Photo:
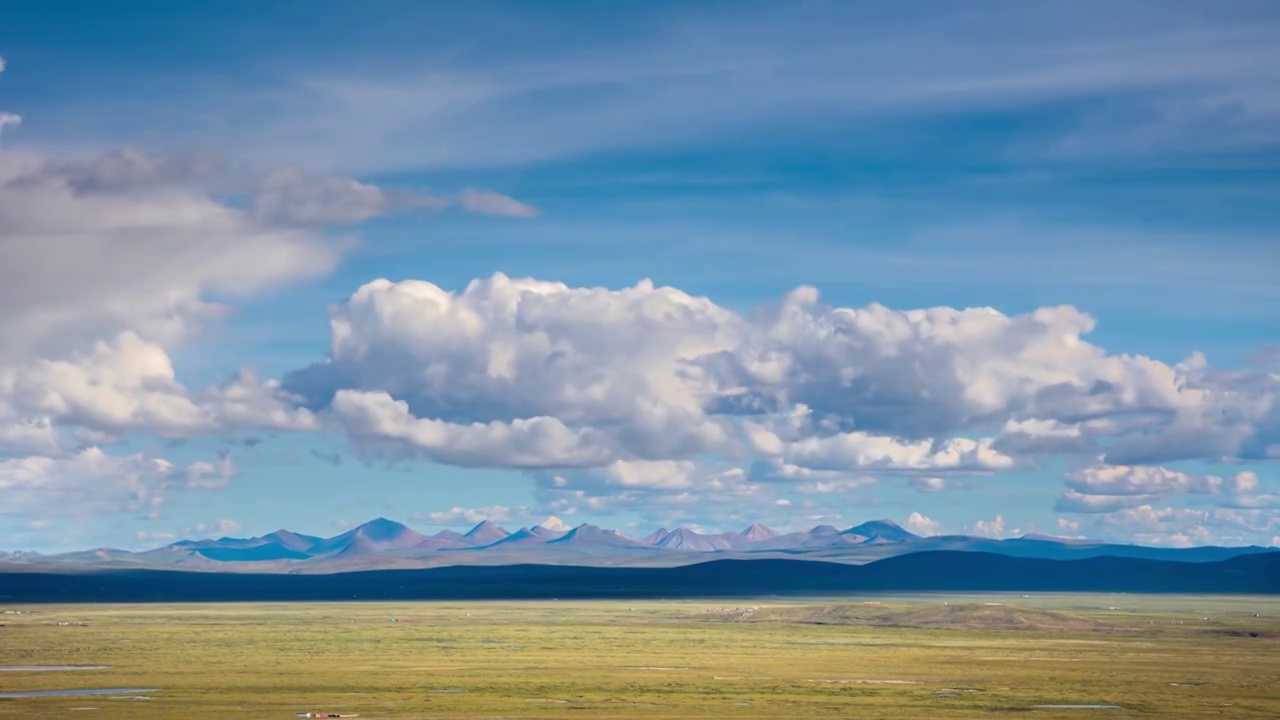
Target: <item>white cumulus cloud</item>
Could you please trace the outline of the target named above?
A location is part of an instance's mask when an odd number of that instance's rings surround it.
[[[918,535],[927,536],[932,536],[944,534],[944,528],[940,523],[918,512],[912,512],[905,522],[904,527],[908,530]]]
[[[1185,494],[1213,496],[1216,504],[1229,507],[1267,507],[1279,505],[1274,495],[1259,492],[1259,479],[1254,471],[1241,471],[1226,477],[1216,475],[1187,473],[1158,466],[1132,466],[1096,464],[1068,472],[1064,478],[1067,489],[1057,501],[1056,510],[1063,512],[1103,512],[1149,504]]]
[[[542,417],[483,423],[451,423],[440,420],[419,418],[412,415],[407,404],[384,393],[340,390],[334,400],[331,408],[351,437],[373,444],[420,451],[438,462],[466,466],[488,466],[529,468],[603,465],[616,455],[608,438],[598,431],[572,429],[556,418]]]
[[[1017,530],[1010,531],[1006,531],[1006,522],[1002,515],[998,515],[991,520],[979,520],[974,523],[973,532],[980,536],[995,538],[1003,538],[1017,533]]]
[[[146,516],[161,513],[171,492],[206,487],[209,476],[235,472],[232,468],[219,468],[207,463],[197,463],[186,468],[178,468],[165,459],[145,454],[111,455],[99,448],[89,448],[61,457],[32,456],[0,459],[0,493],[5,498],[0,507],[0,515],[96,515],[112,513],[132,513]]]

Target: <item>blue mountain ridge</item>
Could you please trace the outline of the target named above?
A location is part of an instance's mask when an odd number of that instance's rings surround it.
[[[1018,538],[998,539],[958,535],[921,537],[888,520],[874,520],[843,529],[823,524],[806,531],[781,534],[758,523],[738,532],[707,534],[689,528],[663,529],[637,540],[615,531],[584,523],[572,529],[536,525],[511,532],[489,521],[482,521],[465,533],[446,530],[427,536],[391,519],[377,518],[327,539],[281,529],[259,537],[181,540],[161,548],[139,552],[103,548],[51,556],[28,553],[0,557],[0,570],[77,568],[176,567],[205,571],[268,572],[281,570],[324,573],[367,569],[529,563],[596,565],[679,566],[715,557],[747,559],[796,558],[860,564],[897,556],[934,551],[982,552],[1010,557],[1061,560],[1113,557],[1186,562],[1216,562],[1239,556],[1272,552],[1262,547],[1221,547],[1159,548],[1030,535]]]

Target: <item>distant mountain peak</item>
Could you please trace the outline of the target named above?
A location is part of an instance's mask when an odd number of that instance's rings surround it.
[[[662,541],[670,532],[665,528],[659,528],[659,529],[641,538],[641,542],[648,545],[654,545]]]
[[[594,525],[584,523],[569,531],[562,536],[548,542],[557,544],[572,545],[605,546],[640,546],[639,542],[622,535],[615,530],[606,530]]]
[[[779,537],[779,533],[757,521],[741,532],[740,536],[749,541],[756,542],[773,539]]]
[[[741,536],[730,533],[711,535],[703,534],[689,528],[681,527],[668,533],[652,545],[664,549],[703,552],[712,552],[730,550],[742,540]]]
[[[486,550],[491,548],[544,542],[544,540],[536,535],[531,528],[521,528],[513,532],[490,543],[476,547],[477,550]]]
[[[350,558],[354,556],[366,556],[413,547],[427,539],[403,524],[380,517],[357,526],[339,535],[325,539],[315,538],[307,548],[298,550],[310,555]],[[293,549],[288,543],[276,541],[282,546]]]
[[[1089,545],[1098,544],[1096,541],[1080,538],[1065,537],[1034,533],[1022,534],[1017,540],[1053,543],[1075,545]]]
[[[476,525],[463,536],[466,540],[480,544],[488,544],[496,542],[505,538],[511,534],[506,530],[486,519]]]
[[[360,527],[371,529],[398,529],[408,527],[400,523],[384,517],[378,517],[361,524]]]
[[[358,526],[355,530],[356,534],[372,540],[386,540],[395,538],[406,534],[417,534],[404,524],[383,517],[379,517]]]
[[[562,525],[560,529],[548,527],[544,525],[537,525],[528,529],[529,533],[536,537],[546,539],[554,539],[562,536],[570,530],[567,525]]]
[[[260,539],[268,543],[273,543],[292,551],[299,552],[304,552],[316,546],[322,539],[304,535],[282,528],[262,536]]]
[[[920,536],[913,534],[890,520],[883,519],[865,522],[845,530],[840,534],[856,538],[866,538],[866,542],[892,543],[899,542],[906,542],[920,539]]]

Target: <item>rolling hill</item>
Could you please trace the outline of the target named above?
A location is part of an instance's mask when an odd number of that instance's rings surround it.
[[[916,553],[859,565],[787,560],[719,560],[668,568],[600,567],[542,565],[460,566],[413,570],[379,570],[332,575],[207,573],[146,569],[7,573],[0,584],[0,601],[18,603],[243,601],[561,599],[746,597],[940,591],[1165,592],[1280,594],[1280,553],[1241,556],[1222,561],[1195,563],[1109,557],[1065,561],[1010,557],[986,553],[939,551]],[[972,612],[952,618],[949,612],[935,622],[984,622],[995,625],[1022,622],[1001,612],[992,617]]]

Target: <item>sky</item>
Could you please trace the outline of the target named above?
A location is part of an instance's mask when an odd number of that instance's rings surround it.
[[[51,552],[100,546],[147,549],[183,537],[259,535],[281,527],[326,536],[381,515],[429,532],[491,519],[513,528],[554,516],[642,535],[659,526],[736,531],[756,521],[787,530],[889,518],[920,534],[1051,535],[1159,545],[1280,545],[1280,44],[1280,8],[1266,0],[1041,3],[701,2],[127,2],[87,8],[53,0],[11,0],[0,25],[0,549]]]

